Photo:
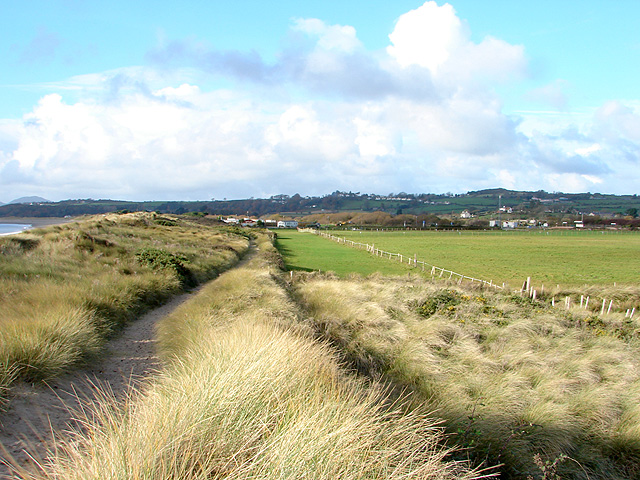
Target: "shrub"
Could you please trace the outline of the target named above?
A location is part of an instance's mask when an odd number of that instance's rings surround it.
[[[188,286],[194,286],[196,282],[191,271],[183,263],[188,262],[187,258],[181,255],[177,255],[163,250],[152,248],[146,248],[136,253],[136,258],[141,265],[147,266],[154,270],[169,270],[175,273],[183,285]]]
[[[440,310],[444,310],[450,313],[461,301],[461,295],[454,290],[444,290],[427,299],[419,305],[417,310],[420,315],[426,318],[430,317]]]

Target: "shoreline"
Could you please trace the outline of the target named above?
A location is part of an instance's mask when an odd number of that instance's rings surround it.
[[[17,231],[4,233],[0,233],[0,236],[14,235],[25,232],[32,229],[54,225],[58,225],[72,222],[77,220],[77,217],[66,218],[62,217],[0,217],[0,224],[14,225],[27,227]]]

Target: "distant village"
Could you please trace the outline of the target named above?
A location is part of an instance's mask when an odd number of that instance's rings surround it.
[[[284,228],[310,227],[347,228],[365,227],[439,229],[450,228],[483,229],[565,228],[582,229],[640,229],[640,200],[637,195],[615,195],[595,193],[525,192],[498,188],[457,194],[452,193],[436,194],[427,193],[411,194],[403,192],[384,195],[339,191],[320,196],[308,196],[280,194],[265,198],[253,198],[236,200],[216,199],[205,201],[150,201],[138,202],[84,199],[51,202],[39,197],[22,197],[0,207],[0,217],[60,217],[131,211],[150,211],[159,213],[203,215],[229,225],[249,227]]]

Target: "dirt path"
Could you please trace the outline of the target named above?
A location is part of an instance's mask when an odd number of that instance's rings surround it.
[[[47,450],[52,444],[53,432],[65,432],[76,426],[74,411],[78,411],[89,401],[100,398],[102,389],[110,390],[117,399],[124,399],[132,384],[139,385],[160,369],[161,365],[155,351],[154,331],[156,323],[199,291],[200,287],[196,290],[175,297],[168,303],[147,313],[127,326],[118,337],[109,342],[101,360],[85,369],[74,371],[47,384],[18,383],[12,386],[8,411],[0,415],[0,480],[20,478],[12,474],[12,463],[28,469],[36,466],[32,454],[38,460],[46,457]],[[245,264],[256,251],[252,244],[248,253],[235,267]]]

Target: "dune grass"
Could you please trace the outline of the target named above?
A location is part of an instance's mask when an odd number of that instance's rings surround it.
[[[213,277],[237,261],[248,247],[247,239],[208,228],[193,226],[176,218],[170,221],[148,213],[94,217],[79,222],[30,231],[19,235],[0,238],[0,368],[0,390],[5,390],[15,377],[31,380],[50,379],[91,356],[99,353],[104,340],[145,310],[162,303],[171,296],[194,284]],[[141,260],[141,254],[149,251],[162,253],[164,262],[149,263]]]
[[[316,325],[317,331],[339,348],[347,361],[362,373],[377,378],[381,376],[399,389],[410,389],[417,406],[432,410],[442,417],[452,443],[468,447],[466,454],[475,460],[504,465],[501,470],[502,478],[541,478],[542,473],[535,459],[552,462],[560,458],[556,468],[563,478],[637,478],[640,472],[640,324],[619,314],[601,317],[577,308],[569,310],[553,309],[529,298],[429,282],[416,276],[410,279],[376,277],[349,279],[323,278],[317,275],[307,278],[300,274],[296,293]],[[620,334],[620,325],[625,325],[626,336]]]
[[[406,414],[400,406],[389,403],[381,388],[345,373],[338,364],[335,352],[327,345],[316,341],[287,293],[278,269],[272,268],[273,251],[268,242],[258,240],[258,254],[248,264],[221,275],[159,325],[159,338],[166,369],[143,391],[134,392],[126,405],[105,402],[95,405],[77,437],[58,446],[58,451],[39,478],[92,479],[388,479],[413,478],[441,480],[481,478],[464,463],[448,458],[449,451],[440,446],[441,430],[419,410]]]

